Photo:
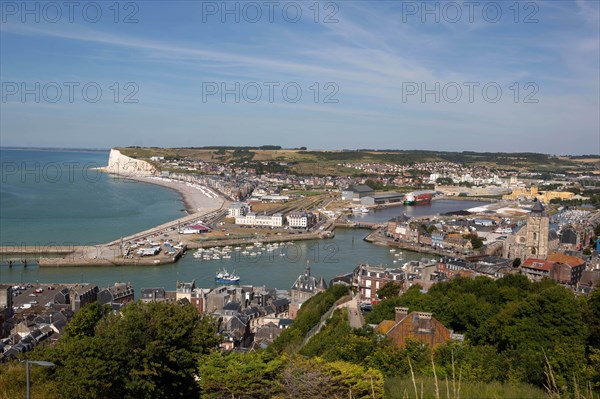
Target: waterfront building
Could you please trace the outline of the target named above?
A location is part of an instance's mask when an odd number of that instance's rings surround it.
[[[374,190],[366,185],[354,185],[342,190],[341,196],[342,200],[352,201],[357,202],[361,201],[361,198],[374,195]]]
[[[305,229],[311,227],[314,223],[316,218],[313,214],[304,211],[299,212],[290,212],[286,217],[287,222],[290,227],[297,228],[303,228]]]
[[[251,212],[244,216],[235,217],[235,224],[240,225],[254,226],[261,227],[283,227],[283,215],[280,213],[276,213],[272,215],[258,215],[253,212]]]
[[[237,217],[244,216],[251,211],[251,207],[249,204],[241,202],[236,202],[231,204],[228,208],[228,217]]]
[[[404,200],[404,193],[399,193],[391,192],[393,193],[378,194],[376,195],[364,196],[360,198],[361,205],[382,205],[398,203],[402,203]]]

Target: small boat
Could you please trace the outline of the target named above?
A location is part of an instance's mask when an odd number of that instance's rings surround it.
[[[369,209],[363,206],[361,207],[356,207],[352,209],[352,212],[355,213],[359,213],[366,214],[370,212]]]
[[[238,284],[240,279],[240,277],[235,275],[234,273],[228,273],[226,269],[216,271],[215,282],[219,284]]]
[[[397,251],[394,249],[390,249],[389,252],[393,252],[392,253]]]

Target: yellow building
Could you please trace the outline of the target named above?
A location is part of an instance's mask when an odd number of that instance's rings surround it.
[[[511,194],[505,195],[504,194],[503,199],[511,200],[515,200],[522,196],[530,200],[536,199],[541,202],[548,203],[553,199],[569,200],[573,198],[575,194],[571,192],[563,191],[550,191],[540,192],[537,187],[532,187],[528,190],[527,188],[514,188]]]

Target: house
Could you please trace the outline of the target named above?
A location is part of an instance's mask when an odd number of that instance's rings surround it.
[[[178,281],[176,283],[176,300],[185,299],[183,298],[190,300],[192,291],[196,288],[195,281],[195,280],[190,281],[192,282],[188,282]]]
[[[305,228],[303,229],[310,228],[314,224],[315,220],[315,216],[311,213],[303,211],[301,212],[290,212],[286,217],[287,222],[290,227],[295,228]]]
[[[307,265],[304,273],[297,278],[291,288],[291,296],[293,302],[303,302],[320,292],[324,291],[328,288],[322,276],[318,281],[316,277],[311,275],[311,271],[309,263],[307,259]]]
[[[165,300],[166,296],[164,288],[141,288],[141,301],[145,303],[154,302],[160,302]]]
[[[511,266],[513,262],[511,259],[506,259],[498,257],[491,256],[487,256],[477,261],[474,269],[478,275],[483,275],[489,277],[493,279],[498,279],[504,277],[509,274],[512,274],[519,271]]]
[[[579,282],[578,281],[576,292],[582,294],[588,295],[589,294],[600,285],[600,268],[595,270],[583,270],[581,278]]]
[[[391,269],[380,266],[371,266],[367,264],[360,264],[354,269],[353,273],[352,286],[358,289],[360,301],[369,303],[373,303],[378,301],[377,291],[384,285],[389,282],[393,282],[402,286],[406,278],[404,271],[397,269]]]
[[[418,341],[433,347],[443,344],[451,340],[452,331],[447,328],[440,322],[432,316],[432,313],[424,312],[408,312],[408,308],[400,307],[395,307],[395,320],[383,320],[377,327],[375,331],[390,338],[396,347],[400,348],[404,347],[409,339]]]
[[[233,217],[246,216],[246,214],[250,212],[251,208],[249,204],[241,202],[236,202],[231,204],[228,208],[228,217]]]
[[[522,273],[526,275],[530,280],[535,281],[539,281],[545,278],[549,278],[554,262],[532,258],[528,258],[521,264],[521,269]]]
[[[576,285],[580,279],[583,271],[585,270],[585,261],[582,259],[575,256],[567,255],[560,253],[552,253],[547,257],[548,261],[554,262],[556,265],[554,269],[552,278],[559,283],[564,284]]]
[[[442,257],[438,262],[437,268],[438,272],[443,273],[446,277],[451,278],[458,276],[469,277],[474,277],[475,273],[474,269],[474,265],[464,259],[459,258],[447,257]]]
[[[115,308],[119,308],[124,305],[134,300],[134,290],[130,283],[115,283],[114,285],[103,289],[97,293],[97,299],[100,304],[106,304],[114,306]]]
[[[12,300],[13,295],[12,292],[12,287],[9,285],[0,285],[0,328],[3,322],[8,319],[12,316],[13,309]],[[0,337],[1,335],[1,327],[0,329]]]
[[[409,218],[404,214],[403,215],[390,219],[387,224],[387,236],[390,237],[405,240],[407,239],[408,234],[407,232],[409,228],[408,222]]]
[[[98,287],[93,284],[78,284],[70,288],[69,295],[70,303],[73,311],[76,312],[78,311],[86,305],[93,302],[97,300],[97,295],[99,291]]]
[[[358,202],[362,199],[361,198],[374,195],[374,190],[366,185],[354,185],[342,190],[341,196],[342,200]]]

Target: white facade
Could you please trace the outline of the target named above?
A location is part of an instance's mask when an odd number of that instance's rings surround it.
[[[228,209],[228,217],[236,217],[243,216],[247,215],[250,211],[250,205],[245,203],[241,203],[237,202],[230,205]]]
[[[307,213],[303,212],[292,212],[286,216],[287,222],[290,227],[301,228],[308,228],[312,219]]]
[[[283,227],[283,216],[280,212],[270,216],[268,215],[257,215],[251,211],[248,215],[236,217],[235,223],[238,225],[261,226],[264,227]]]

